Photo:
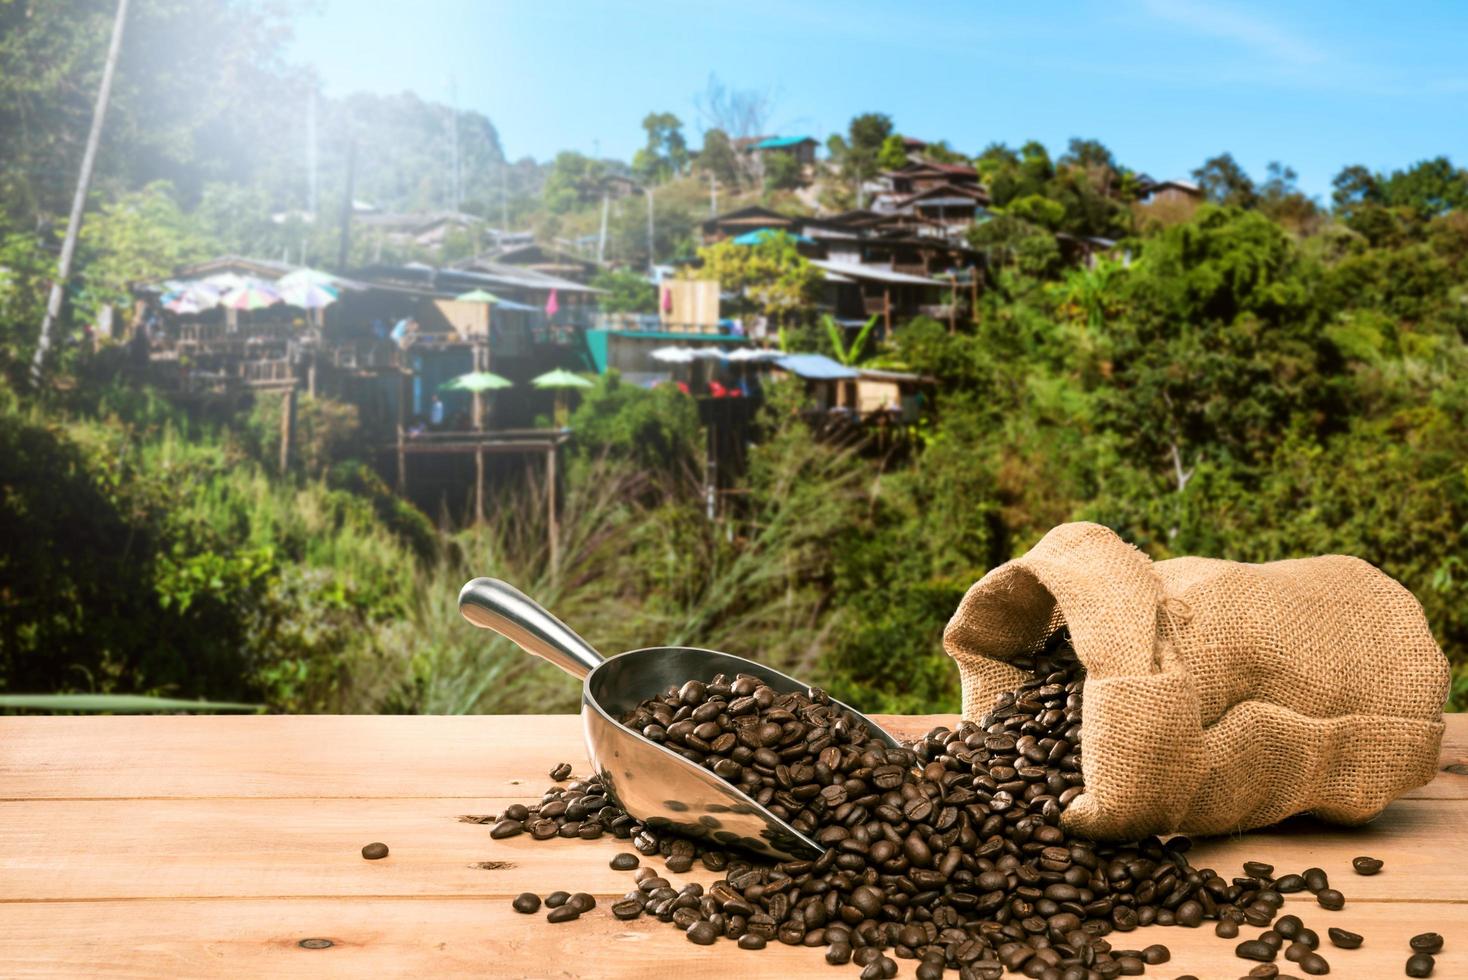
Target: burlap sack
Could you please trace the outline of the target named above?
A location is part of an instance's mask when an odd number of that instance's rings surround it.
[[[1039,648],[1064,625],[1087,672],[1082,719],[1082,766],[1086,789],[1062,814],[1066,829],[1096,839],[1133,839],[1154,833],[1219,834],[1256,828],[1304,811],[1346,825],[1369,821],[1397,795],[1432,779],[1438,758],[1450,671],[1417,602],[1406,589],[1362,559],[1338,555],[1256,564],[1188,557],[1155,563],[1103,526],[1077,522],[1055,527],[1027,554],[994,569],[969,589],[945,630],[944,646],[961,668],[964,718],[978,720],[992,705],[996,694],[1028,678],[1005,660]]]

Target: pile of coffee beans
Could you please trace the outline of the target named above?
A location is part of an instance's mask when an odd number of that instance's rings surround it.
[[[596,776],[551,788],[537,804],[509,806],[490,831],[496,839],[527,833],[534,838],[629,839],[636,854],[618,854],[611,867],[635,871],[635,887],[611,906],[618,920],[650,915],[679,927],[694,944],[709,945],[725,938],[753,951],[773,943],[824,948],[827,963],[861,965],[863,980],[895,976],[895,958],[916,959],[921,980],[956,970],[961,980],[996,980],[1009,969],[1039,980],[1099,980],[1136,975],[1171,958],[1168,947],[1122,948],[1118,936],[1150,924],[1195,928],[1211,920],[1219,937],[1236,938],[1245,926],[1264,931],[1237,944],[1237,956],[1258,962],[1250,977],[1276,977],[1279,952],[1310,976],[1329,973],[1318,935],[1294,915],[1278,916],[1286,893],[1309,890],[1323,909],[1341,909],[1346,900],[1319,867],[1275,878],[1272,865],[1251,861],[1231,880],[1189,864],[1185,836],[1118,844],[1073,839],[1059,824],[1064,808],[1083,791],[1081,728],[1084,673],[1063,632],[1044,650],[1015,663],[1034,678],[1001,697],[981,722],[934,729],[907,747],[895,748],[878,739],[820,690],[780,694],[750,675],[691,680],[640,704],[622,723],[720,776],[827,849],[818,860],[766,861],[646,826],[618,807]],[[686,873],[696,861],[724,877],[706,889],[695,882],[677,888],[636,856],[663,858],[669,874]],[[571,900],[545,901],[551,922],[576,918]],[[1336,948],[1356,949],[1362,938],[1342,930],[1328,930]],[[528,893],[514,900],[518,911],[538,912],[540,899]],[[1360,874],[1375,874],[1382,863],[1361,857],[1353,864]],[[1415,944],[1411,970],[1432,952]],[[550,773],[558,782],[571,776],[564,763]]]

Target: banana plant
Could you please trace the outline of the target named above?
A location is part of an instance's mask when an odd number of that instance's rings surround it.
[[[864,325],[848,346],[845,341],[845,331],[830,314],[822,314],[822,320],[838,362],[845,366],[851,366],[861,360],[867,342],[879,319],[878,315],[873,315]]]

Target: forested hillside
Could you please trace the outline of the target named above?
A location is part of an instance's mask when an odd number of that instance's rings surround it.
[[[1374,172],[1344,160],[1329,201],[1302,194],[1284,164],[1253,178],[1224,152],[1198,163],[1206,204],[1177,213],[1138,201],[1143,161],[1118,162],[1100,141],[940,148],[977,166],[993,201],[971,240],[989,259],[976,325],[956,330],[928,318],[902,323],[864,358],[936,377],[935,410],[908,453],[890,456],[815,439],[796,413],[798,392],[778,389],[766,405],[738,522],[707,521],[699,479],[704,441],[693,400],[668,386],[644,391],[603,375],[573,413],[559,571],[549,567],[534,480],[506,494],[487,526],[459,530],[396,499],[373,470],[350,406],[302,401],[303,446],[291,474],[274,474],[271,409],[194,415],[125,379],[121,351],[80,343],[92,310],[125,297],[129,283],[223,251],[275,256],[313,235],[312,254],[334,253],[332,230],[270,220],[306,205],[304,105],[316,83],[281,55],[286,22],[253,3],[138,0],[71,289],[66,341],[43,388],[25,378],[105,50],[111,10],[91,0],[0,4],[0,537],[0,691],[131,691],[254,701],[285,711],[547,711],[576,705],[573,682],[459,622],[453,596],[467,576],[494,573],[534,593],[606,651],[668,642],[722,648],[791,668],[868,710],[957,710],[958,680],[938,641],[944,624],[970,583],[1065,520],[1099,520],[1158,559],[1193,553],[1254,562],[1337,551],[1362,556],[1409,586],[1454,665],[1453,706],[1468,706],[1468,174],[1445,157]],[[693,251],[713,175],[725,203],[761,201],[782,210],[849,207],[900,131],[900,107],[859,117],[829,147],[811,187],[739,172],[721,129],[691,149],[677,120],[650,114],[646,150],[630,161],[593,161],[573,153],[504,171],[512,222],[547,238],[590,234],[599,219],[601,177],[620,171],[656,188],[657,260]],[[318,100],[320,208],[340,206],[347,143],[357,140],[357,194],[388,210],[452,207],[447,109],[406,94]],[[461,204],[497,223],[504,154],[490,120],[460,113]],[[645,203],[637,198],[613,213],[609,256],[638,271],[647,263]],[[785,320],[789,343],[832,351],[813,309],[794,309]],[[1116,241],[1093,266],[1068,258],[1056,233]]]

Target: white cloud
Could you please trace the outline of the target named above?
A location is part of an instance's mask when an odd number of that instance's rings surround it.
[[[1252,14],[1216,3],[1200,3],[1193,0],[1143,0],[1143,5],[1152,16],[1175,24],[1193,33],[1238,44],[1272,61],[1291,67],[1304,67],[1318,64],[1326,60],[1326,52],[1308,40],[1295,36],[1279,25]]]

